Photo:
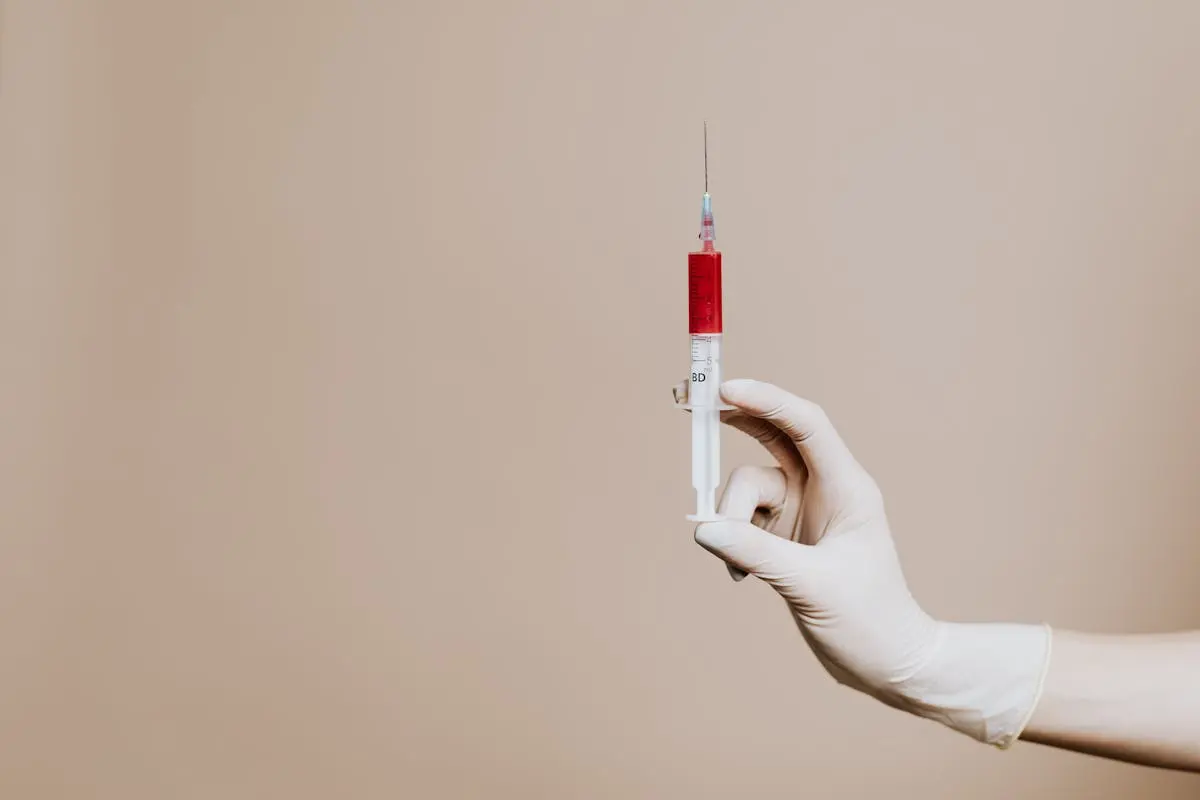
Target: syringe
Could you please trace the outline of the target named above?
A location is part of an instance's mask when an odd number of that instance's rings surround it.
[[[707,174],[707,128],[705,124],[705,190],[702,201],[700,250],[688,254],[689,320],[691,367],[687,408],[691,408],[692,440],[692,480],[696,495],[696,512],[687,518],[696,521],[711,521],[719,519],[716,509],[716,492],[720,479],[720,411],[726,407],[720,400],[721,369],[722,317],[721,252],[715,248],[715,234]]]

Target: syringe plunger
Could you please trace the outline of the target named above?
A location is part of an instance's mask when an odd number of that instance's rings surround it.
[[[689,404],[691,408],[692,440],[692,483],[697,495],[696,512],[688,518],[697,521],[713,521],[719,519],[716,510],[716,493],[720,478],[720,355],[721,334],[691,335],[692,362],[689,386]]]

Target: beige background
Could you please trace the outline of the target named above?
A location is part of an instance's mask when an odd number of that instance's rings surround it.
[[[1024,619],[1107,632],[1200,627],[1198,508],[1200,293],[1200,5],[1179,3],[491,3],[7,1],[0,36],[0,796],[15,798],[692,798],[733,796],[975,798],[1184,798],[1200,794],[1197,780],[1024,746],[1000,754],[833,686],[766,587],[735,583],[690,540],[686,428],[667,391],[685,372],[684,252],[695,242],[701,175],[701,119],[710,120],[712,191],[727,268],[728,372],[772,380],[822,402],[884,488],[913,589],[933,613],[960,619]],[[763,460],[753,445],[727,435],[727,464]]]

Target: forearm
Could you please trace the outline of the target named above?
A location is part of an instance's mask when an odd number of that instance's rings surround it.
[[[1103,636],[1056,630],[1053,634],[1051,656],[1040,701],[1022,735],[1023,740],[1129,762],[1183,770],[1200,771],[1200,631],[1176,634]]]

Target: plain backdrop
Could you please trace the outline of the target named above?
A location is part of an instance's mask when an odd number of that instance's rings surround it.
[[[1182,798],[1200,795],[1197,779],[1022,745],[1002,754],[836,686],[813,660],[773,592],[752,580],[738,584],[691,540],[687,421],[671,406],[670,386],[686,374],[685,252],[695,245],[702,187],[701,122],[708,119],[710,184],[726,272],[726,373],[770,380],[822,403],[883,489],[912,590],[933,614],[952,619],[1041,621],[1091,631],[1161,631],[1200,626],[1200,418],[1200,225],[1200,6],[1192,2],[779,2],[429,3],[290,0],[8,0],[0,10],[0,795],[13,798],[964,798]],[[766,461],[755,445],[728,432],[725,466]]]

